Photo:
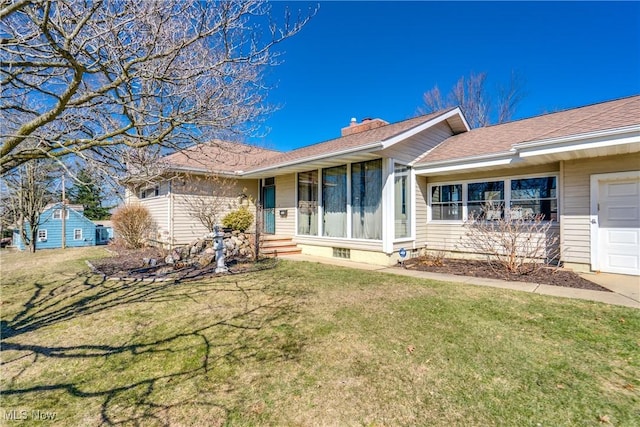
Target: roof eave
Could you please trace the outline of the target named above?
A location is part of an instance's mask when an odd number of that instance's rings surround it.
[[[309,156],[302,158],[261,168],[253,169],[247,171],[243,171],[242,175],[249,177],[253,175],[256,175],[271,171],[280,170],[316,161],[325,160],[329,158],[338,158],[342,156],[355,154],[358,153],[365,153],[378,150],[382,147],[382,142],[378,141],[363,146],[355,147],[337,152],[325,153],[321,155]]]
[[[421,165],[416,165],[414,168],[416,175],[423,175],[438,174],[448,172],[460,172],[472,169],[500,166],[505,166],[522,161],[514,151],[511,150],[507,152],[491,153],[493,154],[475,156],[439,161]]]
[[[517,151],[520,157],[529,157],[543,155],[557,154],[570,151],[603,148],[618,145],[636,143],[640,142],[640,125],[633,125],[624,127],[566,136],[526,142],[513,145],[513,149]]]
[[[213,174],[221,176],[233,176],[235,177],[242,173],[242,171],[213,171],[209,169],[203,168],[198,168],[186,166],[170,165],[167,170],[171,172],[182,173],[208,174]]]

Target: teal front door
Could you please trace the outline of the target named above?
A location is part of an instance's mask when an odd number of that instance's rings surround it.
[[[275,182],[274,178],[270,178],[265,180],[265,184],[263,187],[263,204],[264,226],[264,233],[271,234],[275,234],[275,209],[276,205],[275,200]]]

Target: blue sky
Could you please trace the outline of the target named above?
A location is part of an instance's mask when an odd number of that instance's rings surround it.
[[[524,79],[526,95],[516,114],[516,119],[632,95],[640,93],[640,2],[383,2],[361,1],[354,2],[322,1],[316,15],[300,33],[279,46],[282,64],[269,70],[268,82],[278,85],[270,91],[269,102],[281,106],[266,122],[270,132],[259,143],[275,149],[286,150],[338,137],[351,118],[377,117],[393,122],[414,116],[424,93],[436,85],[446,93],[460,77],[481,72],[488,72],[487,89],[507,83],[512,70]],[[286,8],[307,10],[318,2],[272,2],[272,11],[277,16]]]

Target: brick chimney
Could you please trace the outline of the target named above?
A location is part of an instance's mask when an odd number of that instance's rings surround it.
[[[377,128],[389,124],[389,123],[381,119],[377,118],[373,119],[371,118],[367,118],[363,119],[361,123],[357,123],[356,118],[352,118],[349,126],[341,129],[341,136],[347,136],[353,134],[362,132]]]

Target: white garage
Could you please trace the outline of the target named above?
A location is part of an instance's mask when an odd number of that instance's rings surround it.
[[[591,263],[594,270],[603,272],[636,275],[640,275],[640,171],[591,175]]]

